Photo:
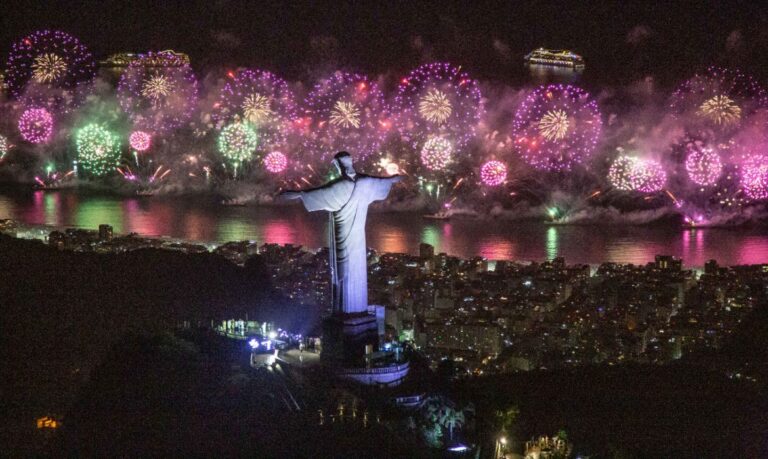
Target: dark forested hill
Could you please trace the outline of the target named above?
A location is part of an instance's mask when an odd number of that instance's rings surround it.
[[[248,315],[252,319],[272,320],[283,326],[305,325],[315,319],[311,313],[294,307],[273,291],[263,265],[257,257],[251,259],[243,269],[214,254],[187,255],[179,252],[159,250],[144,250],[117,255],[58,251],[37,241],[29,241],[0,236],[0,390],[3,408],[0,412],[0,437],[5,448],[23,453],[34,451],[42,441],[35,429],[35,418],[47,415],[63,416],[78,389],[88,377],[90,371],[116,342],[129,331],[163,332],[183,321],[205,322]]]

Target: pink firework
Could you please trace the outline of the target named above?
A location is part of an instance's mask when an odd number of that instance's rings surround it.
[[[685,167],[691,181],[696,184],[702,186],[711,186],[717,183],[723,171],[723,164],[720,156],[712,147],[703,147],[693,144],[688,146],[688,153],[685,162]]]
[[[453,160],[452,156],[454,148],[450,141],[442,137],[432,137],[425,142],[420,154],[422,164],[428,169],[434,171],[439,171],[445,169]]]
[[[651,159],[645,159],[640,162],[640,166],[637,170],[638,174],[636,178],[637,184],[636,190],[645,193],[651,193],[661,191],[666,183],[667,175],[663,167],[658,161]]]
[[[506,181],[507,175],[507,168],[505,164],[499,161],[491,160],[482,165],[480,172],[481,180],[485,185],[494,187],[502,184]]]
[[[768,159],[763,155],[752,155],[747,157],[741,166],[741,187],[745,196],[751,200],[761,200],[768,199]]]
[[[41,144],[49,141],[53,132],[53,117],[46,109],[40,108],[30,108],[23,112],[18,122],[18,128],[23,138],[30,143]]]
[[[711,130],[720,134],[733,132],[744,120],[760,109],[768,107],[768,95],[758,82],[750,76],[739,71],[724,68],[710,67],[702,74],[698,74],[684,83],[672,94],[670,106],[673,114],[681,118],[689,131],[696,132]]]
[[[516,148],[527,162],[536,169],[555,171],[568,170],[590,157],[595,150],[602,131],[601,115],[596,103],[586,91],[574,86],[558,84],[554,85],[542,86],[531,92],[518,108],[514,116],[512,137]]]
[[[87,48],[76,38],[65,32],[53,30],[41,30],[26,36],[14,44],[7,60],[5,79],[10,95],[19,99],[25,107],[45,107],[54,113],[67,112],[83,101],[83,87],[94,77],[96,68],[93,57]]]
[[[169,131],[180,127],[190,119],[196,107],[198,96],[198,85],[195,75],[187,62],[178,56],[168,52],[148,52],[130,63],[124,72],[118,85],[117,93],[120,104],[135,126],[155,132]]]
[[[211,115],[220,128],[236,120],[247,122],[256,128],[260,141],[260,149],[268,151],[273,148],[284,148],[292,126],[297,116],[297,105],[294,94],[285,80],[270,72],[261,70],[242,69],[228,74],[230,78],[221,89]]]
[[[147,132],[141,131],[135,131],[130,134],[129,139],[130,147],[139,152],[143,152],[149,149],[151,144],[151,136]]]
[[[649,193],[661,191],[666,183],[667,177],[666,173],[661,165],[658,161],[651,159],[646,159],[633,156],[621,155],[615,159],[608,172],[607,178],[616,189],[623,191],[632,191],[644,193]]]
[[[286,170],[288,161],[286,156],[282,153],[278,151],[273,151],[266,155],[263,161],[265,169],[271,173],[276,174],[284,172]]]
[[[430,63],[418,67],[400,82],[394,104],[394,111],[401,136],[418,149],[431,137],[438,136],[449,139],[458,149],[472,139],[484,112],[483,100],[478,83],[459,67],[446,63]]]
[[[383,95],[377,84],[362,75],[345,73],[337,71],[331,77],[322,80],[316,84],[305,100],[305,117],[298,121],[296,128],[301,130],[305,137],[304,147],[319,162],[328,162],[335,152],[346,150],[352,153],[358,159],[363,159],[377,152],[387,132],[381,125],[388,123],[388,112]]]

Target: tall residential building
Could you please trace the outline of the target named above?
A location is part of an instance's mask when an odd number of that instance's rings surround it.
[[[429,244],[425,243],[421,243],[419,246],[419,257],[424,260],[431,259],[433,258],[435,254],[433,246]]]
[[[108,241],[112,239],[113,235],[113,227],[110,225],[106,224],[103,224],[99,225],[99,240],[102,241]]]

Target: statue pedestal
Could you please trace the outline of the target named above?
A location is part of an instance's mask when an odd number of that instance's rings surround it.
[[[326,319],[323,324],[323,343],[321,355],[321,360],[328,366],[333,368],[338,377],[369,386],[389,387],[398,385],[404,380],[409,370],[409,362],[394,362],[388,363],[372,362],[373,353],[378,351],[379,341],[377,320],[375,315],[365,313],[337,315]],[[370,346],[371,355],[366,356],[366,346]]]
[[[321,359],[328,364],[335,366],[356,366],[365,364],[366,345],[371,345],[374,352],[378,349],[378,330],[376,316],[366,313],[352,314],[335,315],[323,320],[323,349],[321,353]]]

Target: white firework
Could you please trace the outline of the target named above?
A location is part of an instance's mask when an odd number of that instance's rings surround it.
[[[351,128],[349,127],[360,128],[360,110],[353,102],[337,101],[332,110],[331,109],[330,120],[331,124],[345,128]]]
[[[52,53],[45,53],[35,57],[32,67],[32,76],[36,83],[51,83],[62,77],[67,72],[67,65],[66,61],[57,55]]]
[[[562,140],[567,135],[570,124],[567,113],[562,110],[551,110],[544,114],[538,123],[538,129],[540,134],[548,140],[554,141]]]
[[[162,75],[152,75],[145,83],[141,91],[141,95],[154,101],[157,101],[162,98],[169,96],[173,89],[173,85],[170,79]]]
[[[271,103],[271,99],[258,93],[254,93],[245,98],[242,104],[243,115],[246,120],[257,125],[267,122],[273,117],[273,112],[270,107]]]
[[[696,114],[709,119],[717,125],[732,125],[738,123],[741,118],[741,109],[730,97],[723,95],[717,95],[703,102]]]
[[[448,120],[452,113],[452,106],[446,94],[438,90],[432,89],[419,101],[419,114],[426,120],[438,124],[442,124]]]

